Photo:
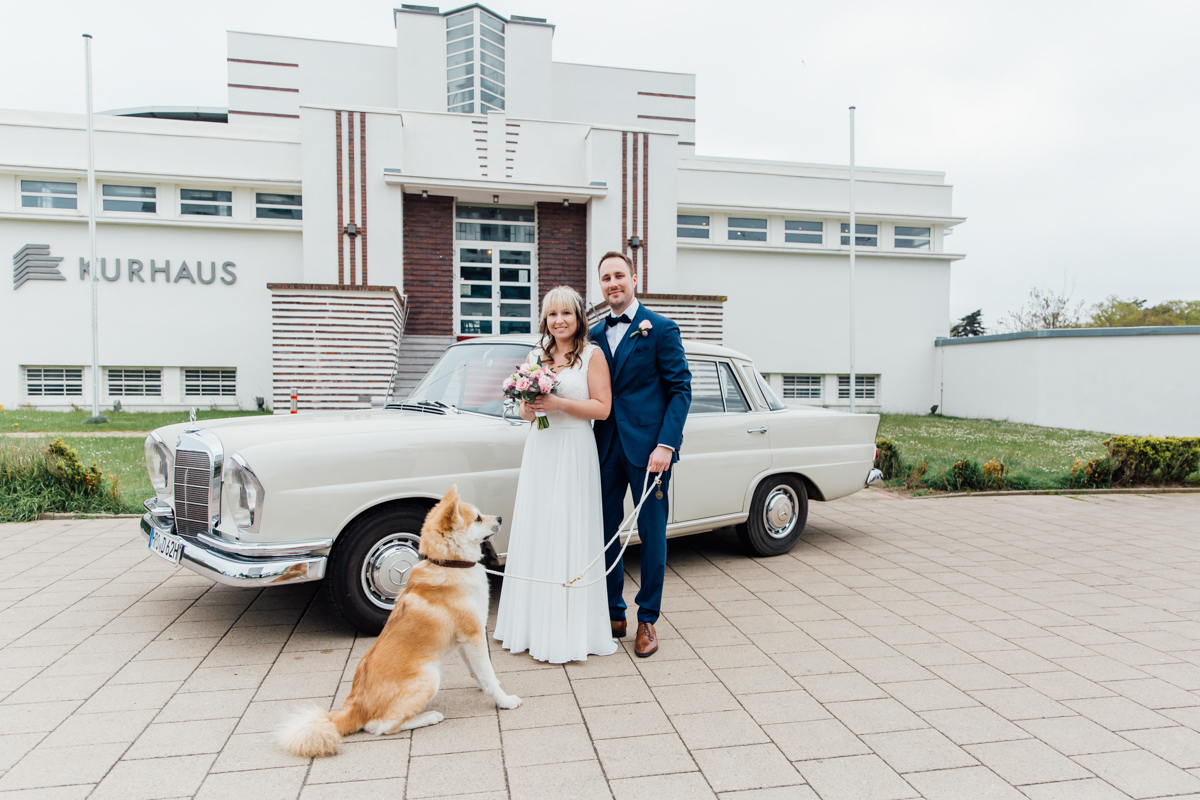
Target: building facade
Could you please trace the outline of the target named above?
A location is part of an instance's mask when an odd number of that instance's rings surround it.
[[[91,396],[90,279],[99,274],[101,401],[130,408],[253,407],[259,400],[280,410],[297,387],[303,408],[363,406],[392,386],[399,394],[443,347],[461,337],[535,330],[541,296],[556,284],[570,284],[599,304],[594,268],[601,253],[617,248],[633,257],[647,301],[688,317],[685,331],[717,331],[726,344],[749,354],[788,402],[848,406],[848,172],[845,167],[696,156],[695,75],[554,62],[551,24],[474,5],[450,11],[407,5],[395,11],[395,48],[229,32],[227,109],[128,109],[96,116],[96,194],[88,198],[84,116],[0,110],[0,242],[13,253],[13,287],[0,293],[0,404],[53,408],[89,405]],[[861,408],[924,412],[936,399],[934,341],[946,329],[951,261],[944,240],[957,219],[941,172],[857,169],[858,330],[857,401]],[[98,207],[97,264],[88,263],[88,203]]]

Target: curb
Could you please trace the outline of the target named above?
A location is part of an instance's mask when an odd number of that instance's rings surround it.
[[[142,515],[134,514],[106,514],[108,513],[96,514],[70,513],[55,512],[39,514],[38,521],[59,520],[82,520],[105,519],[140,519]]]
[[[916,500],[967,497],[993,497],[1055,495],[1088,495],[1133,494],[1143,495],[1152,494],[1187,494],[1200,493],[1200,488],[1186,487],[1147,487],[1143,488],[1072,489],[1024,490],[977,492],[947,492],[914,496],[909,494],[906,498]]]

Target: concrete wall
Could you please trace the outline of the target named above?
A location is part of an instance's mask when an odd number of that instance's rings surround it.
[[[942,412],[946,415],[1000,419],[1046,426],[1135,435],[1199,436],[1200,428],[1200,326],[1183,327],[1058,330],[958,339],[939,339],[937,344]]]

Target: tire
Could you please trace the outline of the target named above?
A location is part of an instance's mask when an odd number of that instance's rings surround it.
[[[745,552],[750,556],[768,557],[786,554],[793,549],[805,528],[808,510],[808,498],[804,482],[794,475],[777,475],[766,478],[755,491],[747,521],[737,527],[738,537]]]
[[[421,528],[428,510],[419,506],[406,505],[386,507],[370,513],[356,522],[339,536],[330,556],[326,578],[331,601],[337,611],[353,626],[368,635],[376,635],[382,630],[394,605],[395,598],[406,584],[408,571],[419,559],[418,551]]]

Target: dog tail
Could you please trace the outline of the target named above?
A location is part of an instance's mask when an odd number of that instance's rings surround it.
[[[323,757],[339,753],[341,740],[340,726],[335,720],[335,716],[345,715],[345,709],[332,714],[314,706],[310,708],[300,710],[284,723],[277,733],[279,743],[291,754],[301,757]]]

